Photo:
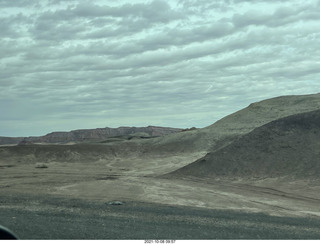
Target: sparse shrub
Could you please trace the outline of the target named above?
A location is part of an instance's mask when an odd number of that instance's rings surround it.
[[[44,163],[36,163],[35,166],[35,168],[48,168],[48,165]]]

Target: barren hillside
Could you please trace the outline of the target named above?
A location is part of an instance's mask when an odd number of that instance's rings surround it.
[[[223,146],[228,144],[238,137],[247,133],[258,127],[277,119],[296,114],[320,109],[320,94],[314,94],[310,95],[283,96],[261,101],[251,104],[247,107],[223,118],[210,126],[200,129],[169,135],[162,138],[154,139],[155,143],[153,143],[161,150],[189,152],[187,151],[213,151]]]
[[[310,179],[314,179],[319,178],[320,172],[320,110],[313,111],[290,116],[273,121],[256,129],[233,142],[229,145],[214,152],[209,153],[202,158],[191,164],[179,169],[171,174],[173,176],[192,176],[218,178],[222,177],[233,178],[253,178],[276,177],[288,176],[293,178]]]
[[[33,155],[39,160],[51,161],[53,160],[64,161],[87,160],[94,161],[115,156],[133,156],[137,157],[146,156],[153,157],[153,155],[185,154],[203,152],[213,152],[231,143],[235,140],[256,128],[275,120],[294,114],[316,110],[320,108],[320,94],[313,95],[293,96],[284,96],[266,100],[252,104],[245,108],[237,112],[223,118],[210,126],[200,129],[195,129],[184,131],[180,129],[150,126],[148,127],[120,127],[116,129],[107,128],[88,130],[77,130],[69,132],[54,132],[42,137],[27,138],[26,141],[45,143],[57,143],[99,141],[101,143],[90,143],[78,145],[65,145],[54,149],[49,146],[27,145],[28,149],[16,147],[12,148],[2,148],[1,156],[8,150],[7,154],[19,156],[26,160],[25,154],[29,155]]]

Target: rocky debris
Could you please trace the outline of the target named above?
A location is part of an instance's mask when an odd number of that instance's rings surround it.
[[[105,204],[110,205],[122,205],[125,203],[121,201],[110,201]]]
[[[44,163],[36,163],[35,166],[35,168],[48,168],[48,165]]]

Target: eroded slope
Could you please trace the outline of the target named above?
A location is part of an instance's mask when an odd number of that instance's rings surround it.
[[[320,109],[320,94],[313,94],[310,95],[283,96],[269,99],[254,103],[245,108],[227,116],[207,127],[200,129],[177,133],[158,138],[152,140],[154,147],[158,150],[174,152],[203,151],[211,152],[231,143],[234,140],[256,128],[275,120],[296,114]]]
[[[223,177],[229,177],[233,178],[242,177],[250,178],[279,177],[287,176],[295,178],[307,179],[311,178],[315,179],[319,178],[320,172],[320,110],[289,116],[269,123],[256,129],[240,138],[229,145],[214,152],[208,154],[195,162],[176,171],[171,174],[176,176],[191,175],[191,176],[216,178]]]

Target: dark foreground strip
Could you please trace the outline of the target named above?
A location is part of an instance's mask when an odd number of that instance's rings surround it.
[[[74,199],[55,198],[51,196],[32,197],[24,196],[7,197],[0,195],[0,224],[10,229],[21,239],[139,239],[260,239],[320,239],[320,218],[295,218],[270,216],[265,214],[247,213],[236,211],[211,210],[198,208],[183,207],[128,201],[121,205],[111,205],[101,202],[92,202]]]

